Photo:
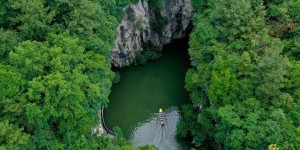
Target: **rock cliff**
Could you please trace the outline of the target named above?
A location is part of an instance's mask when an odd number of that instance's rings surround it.
[[[125,14],[122,21],[117,29],[118,33],[118,36],[115,43],[115,47],[113,48],[110,56],[113,64],[115,67],[119,67],[128,66],[132,64],[136,64],[136,58],[142,51],[146,50],[150,50],[157,51],[161,50],[162,46],[171,42],[172,40],[181,38],[186,35],[190,25],[192,17],[192,9],[191,0],[165,0],[160,7],[154,6],[143,0],[141,0],[136,4],[131,4],[125,7],[123,10]]]

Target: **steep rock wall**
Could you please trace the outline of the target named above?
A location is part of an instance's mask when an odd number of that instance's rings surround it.
[[[159,51],[163,45],[170,43],[172,40],[181,38],[185,36],[189,27],[192,17],[192,9],[191,0],[165,0],[161,7],[158,8],[150,5],[145,1],[140,0],[137,4],[130,4],[124,8],[125,16],[120,24],[117,29],[118,33],[118,36],[115,43],[115,47],[113,48],[110,56],[113,64],[116,67],[121,67],[128,66],[132,64],[136,64],[136,58],[142,51],[147,50],[155,50]]]

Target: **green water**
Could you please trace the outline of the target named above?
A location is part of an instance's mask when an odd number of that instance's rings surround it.
[[[113,126],[120,126],[127,138],[133,141],[134,146],[139,146],[147,144],[153,144],[157,146],[161,149],[182,149],[183,146],[175,138],[176,124],[180,118],[178,109],[182,105],[188,103],[188,94],[184,87],[185,83],[184,82],[185,74],[189,66],[189,61],[187,51],[187,39],[175,41],[171,44],[164,47],[162,58],[157,61],[148,63],[142,66],[133,66],[117,70],[121,75],[121,81],[112,87],[112,92],[110,96],[110,101],[109,106],[105,111],[105,123],[111,130]],[[162,108],[166,113],[167,122],[165,127],[161,127],[157,120],[157,115],[159,108]]]

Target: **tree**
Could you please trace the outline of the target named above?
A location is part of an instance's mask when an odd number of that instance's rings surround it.
[[[114,73],[110,69],[111,65],[108,57],[116,37],[117,17],[123,17],[117,13],[109,13],[113,12],[122,11],[122,7],[128,3],[137,1],[122,1],[109,0],[101,1],[82,0],[78,1],[50,0],[15,1],[9,0],[0,2],[0,58],[0,91],[0,123],[1,129],[0,133],[1,143],[0,149],[67,149],[96,149],[107,144],[108,148],[133,149],[131,144],[120,146],[104,138],[96,137],[90,134],[90,130],[99,123],[98,112],[100,105],[107,106]]]
[[[0,149],[7,149],[5,148],[12,149],[19,149],[27,143],[30,136],[29,134],[23,132],[23,129],[15,126],[14,124],[10,124],[8,120],[3,121],[2,119],[0,122],[0,140],[1,146],[0,144]]]
[[[24,128],[22,126],[22,119],[18,118],[22,115],[24,109],[21,103],[22,97],[20,97],[20,91],[22,86],[24,82],[23,82],[21,74],[17,70],[11,66],[5,65],[0,65],[0,92],[1,90],[0,97],[0,144],[1,142],[0,148],[18,149],[22,146],[28,143],[28,140],[30,136],[28,133],[24,132]]]
[[[62,147],[66,146],[70,147],[75,146],[86,146],[88,137],[90,136],[91,127],[99,123],[97,113],[100,104],[105,103],[108,96],[106,92],[101,93],[99,81],[91,78],[90,74],[96,70],[105,74],[111,73],[106,63],[105,59],[101,56],[92,52],[84,53],[84,47],[79,45],[79,39],[74,38],[67,33],[59,34],[60,35],[52,34],[49,35],[46,42],[25,41],[18,46],[15,51],[11,52],[10,57],[11,63],[23,73],[28,81],[27,85],[27,89],[25,93],[27,99],[22,102],[25,108],[25,117],[27,121],[26,129],[33,134],[30,139],[30,141],[34,147],[41,148],[50,148],[54,146]],[[112,85],[109,78],[104,84]],[[106,97],[103,99],[100,97]],[[109,80],[110,84],[107,83]]]
[[[69,30],[70,34],[80,36],[80,44],[89,50],[93,50],[94,52],[99,53],[103,55],[108,56],[109,52],[112,47],[117,34],[115,30],[117,26],[117,21],[115,17],[110,15],[111,14],[103,9],[108,9],[113,10],[115,6],[108,8],[103,7],[100,5],[111,1],[99,2],[87,0],[80,0],[78,1],[59,1],[55,3],[53,1],[49,1],[49,9],[56,12],[55,19],[57,23],[56,27],[60,30]]]
[[[179,124],[180,129],[186,129],[177,132],[182,136],[192,135],[194,145],[199,148],[230,149],[265,149],[271,144],[277,144],[279,149],[299,149],[298,136],[297,129],[299,125],[295,118],[299,117],[299,106],[297,98],[293,94],[294,88],[288,88],[287,83],[291,86],[298,81],[290,79],[295,77],[298,71],[288,74],[293,67],[288,58],[282,55],[282,51],[284,46],[281,41],[270,36],[265,23],[265,16],[266,12],[261,0],[251,1],[227,1],[223,0],[209,1],[198,1],[194,0],[197,6],[207,9],[199,11],[195,16],[194,21],[195,27],[191,35],[189,53],[191,57],[191,62],[194,67],[187,72],[186,79],[186,88],[191,92],[190,96],[194,106],[201,106],[201,108],[193,112],[197,117],[197,120],[190,118],[194,115],[183,116],[185,122],[189,123]],[[184,115],[190,111],[184,110]],[[197,129],[192,128],[199,125]],[[294,81],[292,85],[290,81]]]
[[[0,41],[0,63],[6,61],[6,57],[7,58],[10,51],[13,50],[14,46],[20,41],[20,39],[18,35],[15,31],[7,30],[5,30],[1,28],[0,31],[0,36],[1,34]]]
[[[21,31],[21,35],[26,38],[28,39],[37,40],[43,40],[43,38],[50,30],[50,26],[49,26],[55,14],[53,11],[49,11],[49,10],[45,5],[45,1],[43,0],[24,1],[20,0],[9,0],[8,2],[11,8],[18,12],[19,12],[16,17],[11,18],[11,21],[16,24],[18,24],[18,30]]]

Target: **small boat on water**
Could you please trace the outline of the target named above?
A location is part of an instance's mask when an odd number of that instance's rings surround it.
[[[159,112],[159,117],[160,123],[162,126],[165,125],[165,115],[162,109],[160,107]]]

